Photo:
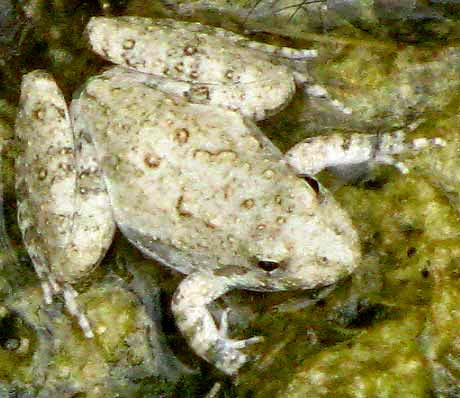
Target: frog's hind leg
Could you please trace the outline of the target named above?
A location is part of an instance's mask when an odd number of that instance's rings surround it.
[[[398,156],[432,146],[445,146],[445,141],[440,138],[419,138],[412,140],[407,140],[405,131],[399,130],[393,133],[373,134],[361,134],[355,133],[348,135],[335,134],[324,136],[311,137],[297,144],[285,154],[285,159],[289,165],[295,169],[299,175],[314,175],[326,168],[331,167],[340,170],[354,165],[365,164],[372,166],[376,164],[386,164],[396,166],[403,174],[409,171],[406,165],[398,159]]]
[[[239,46],[253,49],[272,55],[284,58],[293,59],[314,59],[318,56],[317,50],[311,49],[298,49],[268,44],[251,40],[246,37],[230,31],[220,28],[201,25],[204,30],[211,31],[214,35],[225,39]]]
[[[248,40],[246,37],[244,40],[240,40],[235,42],[241,46],[261,51],[274,56],[295,60],[313,59],[317,58],[318,54],[317,50],[311,49],[297,49],[289,47],[280,46],[272,45],[255,41]]]
[[[81,170],[75,156],[82,151],[74,137],[72,125],[64,97],[50,75],[43,71],[34,71],[24,76],[21,88],[20,109],[16,121],[16,135],[19,146],[19,154],[16,161],[16,187],[18,206],[18,220],[25,245],[29,253],[42,286],[46,302],[50,303],[53,295],[63,293],[66,307],[77,319],[87,337],[92,336],[87,319],[78,308],[75,298],[77,294],[70,285],[91,270],[97,265],[110,244],[114,229],[114,224],[107,197],[97,168],[90,162]]]

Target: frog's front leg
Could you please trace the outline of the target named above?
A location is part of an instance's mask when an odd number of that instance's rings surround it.
[[[231,375],[236,374],[239,368],[248,360],[248,356],[239,350],[251,344],[261,341],[263,337],[254,337],[244,340],[234,340],[227,337],[227,310],[223,314],[218,329],[207,307],[207,305],[236,286],[230,282],[230,278],[216,275],[212,270],[196,272],[190,275],[181,282],[175,293],[172,303],[172,309],[175,315],[176,322],[183,335],[187,338],[190,345],[198,355],[218,368],[225,373]]]
[[[355,134],[347,135],[335,134],[324,136],[311,137],[297,144],[285,154],[285,159],[289,165],[293,167],[298,174],[314,175],[327,167],[342,168],[362,163],[375,164],[386,164],[395,166],[403,173],[407,173],[408,169],[403,163],[397,159],[397,155],[420,150],[430,145],[439,146],[445,146],[445,141],[440,138],[427,139],[423,138],[407,140],[406,135],[402,130],[387,134]]]

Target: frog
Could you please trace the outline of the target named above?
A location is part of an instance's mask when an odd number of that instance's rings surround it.
[[[312,57],[312,52],[271,46],[253,42],[232,32],[199,24],[165,19],[131,17],[94,17],[87,23],[86,34],[93,50],[116,65],[85,82],[68,106],[57,84],[49,73],[39,69],[23,76],[20,101],[15,130],[20,150],[16,162],[18,209],[18,219],[24,242],[42,286],[46,303],[62,291],[67,309],[74,316],[86,337],[94,337],[93,327],[77,303],[74,283],[89,274],[103,259],[117,229],[146,256],[185,275],[174,293],[171,306],[178,328],[196,354],[229,376],[235,376],[250,357],[245,348],[262,340],[260,335],[241,340],[229,337],[228,310],[223,311],[218,323],[211,314],[208,305],[234,289],[254,291],[284,291],[316,288],[333,284],[354,272],[361,260],[359,236],[348,214],[314,175],[328,167],[347,167],[356,163],[392,164],[405,173],[409,171],[399,159],[399,155],[430,146],[446,145],[441,138],[408,140],[403,130],[385,134],[338,134],[307,138],[283,154],[263,133],[255,122],[283,109],[292,97],[296,85],[305,83],[281,57]]]

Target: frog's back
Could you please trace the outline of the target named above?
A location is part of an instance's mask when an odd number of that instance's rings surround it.
[[[262,134],[253,123],[244,119],[236,112],[206,105],[191,104],[140,84],[93,79],[72,107],[83,115],[78,117],[91,133],[105,177],[116,220],[123,232],[141,248],[185,273],[200,267],[216,268],[231,264],[247,267],[251,250],[247,242],[256,242],[261,236],[276,235],[284,220],[293,209],[300,206],[307,212],[317,205],[313,192],[293,174],[281,159],[281,154]]]

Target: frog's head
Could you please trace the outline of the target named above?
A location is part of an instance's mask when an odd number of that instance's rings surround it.
[[[311,204],[299,203],[291,213],[283,219],[281,224],[267,233],[259,235],[260,239],[255,242],[253,248],[256,260],[253,268],[259,286],[256,290],[280,290],[307,289],[333,283],[352,272],[360,262],[360,248],[358,236],[347,214],[324,188],[318,187],[316,194],[318,199]]]

